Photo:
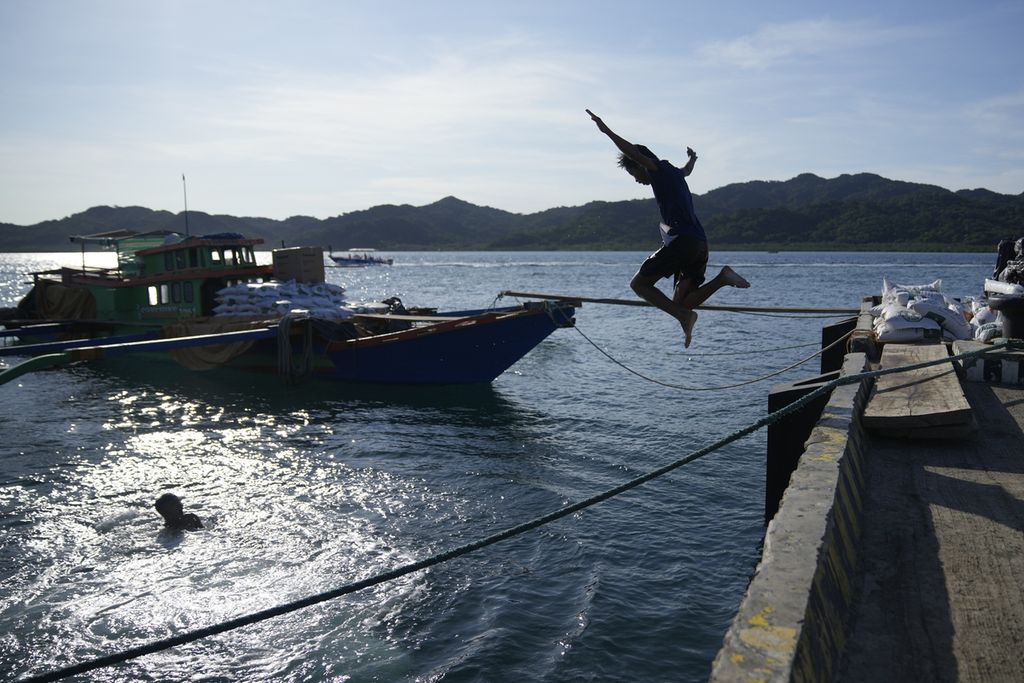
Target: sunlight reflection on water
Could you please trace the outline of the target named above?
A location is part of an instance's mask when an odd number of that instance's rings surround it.
[[[491,386],[472,388],[285,386],[277,380],[158,369],[145,363],[83,366],[29,375],[1,389],[0,442],[5,443],[0,470],[0,672],[37,673],[303,597],[460,545],[607,489],[762,417],[769,383],[728,391],[685,393],[641,381],[601,355],[573,330],[560,330]],[[95,673],[90,680],[496,680],[703,680],[756,561],[762,528],[764,434],[758,434],[642,488],[482,552],[344,598]],[[704,358],[702,352],[818,341],[822,322],[702,313],[694,347],[683,349],[675,322],[648,311],[587,305],[577,315],[579,330],[621,363],[667,382],[705,387],[754,377],[808,355],[807,350],[742,357]],[[354,298],[399,294],[408,305],[487,306],[502,288],[535,288],[623,298],[641,254],[422,254],[403,254],[400,266],[375,272],[329,269],[328,279],[349,288]],[[988,256],[885,257],[881,273],[875,255],[742,254],[734,262],[750,264],[756,286],[741,295],[726,291],[719,302],[855,306],[884,277],[928,280],[944,276],[953,293],[972,293],[986,275]],[[188,533],[163,530],[152,504],[162,491],[175,491],[206,528]],[[0,304],[12,304],[25,271],[54,257],[25,255],[24,263],[0,258]],[[815,375],[813,363],[772,381]]]

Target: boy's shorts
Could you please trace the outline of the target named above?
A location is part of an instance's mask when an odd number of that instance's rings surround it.
[[[645,260],[639,270],[639,274],[648,277],[655,276],[660,279],[673,275],[678,279],[690,279],[694,286],[700,286],[705,280],[705,273],[708,261],[708,246],[706,241],[691,237],[680,236],[661,248]]]

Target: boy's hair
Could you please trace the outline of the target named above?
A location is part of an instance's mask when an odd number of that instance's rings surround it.
[[[620,153],[618,159],[618,166],[626,170],[634,175],[639,172],[646,171],[641,165],[623,153]],[[657,163],[658,158],[650,149],[643,145],[638,144],[634,148]]]

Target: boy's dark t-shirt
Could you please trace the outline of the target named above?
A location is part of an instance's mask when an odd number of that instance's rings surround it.
[[[665,160],[657,160],[658,170],[649,173],[652,187],[661,215],[663,223],[669,227],[668,235],[672,237],[687,236],[707,242],[706,234],[694,210],[692,197],[682,171]]]

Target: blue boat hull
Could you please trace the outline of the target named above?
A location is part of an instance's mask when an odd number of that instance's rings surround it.
[[[559,327],[572,326],[574,307],[561,304],[549,306],[543,305],[525,311],[488,313],[468,318],[462,322],[451,322],[374,337],[331,344],[328,348],[328,355],[333,365],[328,378],[337,381],[360,383],[401,384],[466,384],[489,383],[522,358]]]
[[[198,369],[229,368],[248,372],[285,374],[300,380],[294,368],[308,367],[297,372],[325,380],[350,383],[425,385],[489,383],[532,350],[557,328],[573,326],[575,309],[571,304],[545,302],[492,310],[451,312],[438,315],[436,323],[430,316],[412,316],[418,326],[414,326],[409,316],[364,316],[365,323],[383,326],[379,333],[348,339],[339,325],[304,318],[281,330],[278,325],[255,329],[190,336],[161,338],[152,333],[50,342],[0,348],[0,356],[64,354],[67,361],[113,359],[134,356],[169,359],[180,350],[210,348],[239,341],[251,342],[251,346],[230,360],[218,360],[216,365],[200,365],[176,359]],[[21,329],[25,341],[31,337],[32,327]],[[49,326],[43,325],[41,337],[49,335]]]

